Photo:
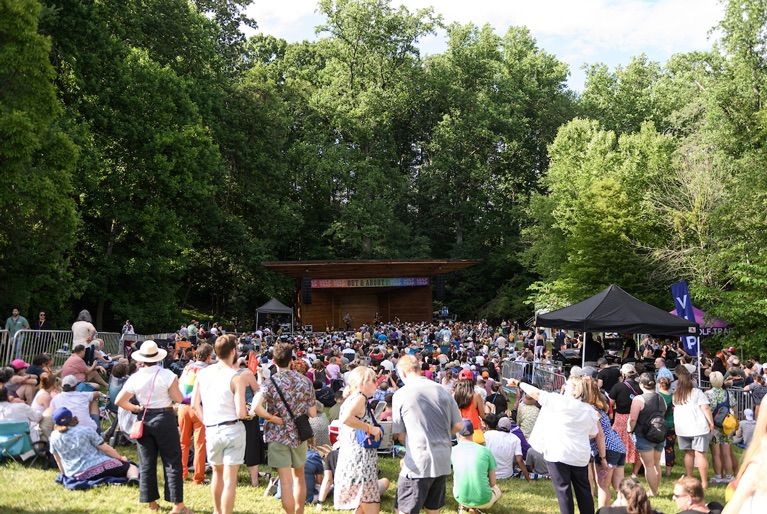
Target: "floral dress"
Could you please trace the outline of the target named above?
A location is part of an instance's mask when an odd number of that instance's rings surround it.
[[[367,449],[356,442],[355,429],[343,424],[340,430],[338,440],[340,444],[337,467],[334,478],[334,509],[339,510],[354,510],[362,503],[380,503],[380,493],[378,485],[378,476],[377,453],[375,449]],[[360,393],[348,397],[341,407],[341,416],[354,402]],[[372,423],[372,419],[367,408],[364,415],[360,418],[363,422]]]

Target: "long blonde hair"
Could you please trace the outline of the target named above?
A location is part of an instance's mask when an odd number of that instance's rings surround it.
[[[762,401],[753,434],[751,442],[744,454],[739,471],[737,475],[737,481],[741,478],[749,465],[751,464],[762,465],[760,476],[764,476],[763,473],[767,471],[767,459],[761,454],[767,450],[767,402]],[[767,490],[767,485],[760,481],[759,489],[763,491]]]
[[[376,374],[373,369],[365,366],[358,366],[349,372],[347,385],[344,390],[343,397],[346,398],[357,392],[361,391],[363,385],[369,382],[375,382],[376,378]]]

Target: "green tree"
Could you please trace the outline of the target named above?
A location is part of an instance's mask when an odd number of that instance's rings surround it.
[[[0,85],[0,220],[0,307],[5,313],[13,305],[25,311],[33,307],[48,310],[54,319],[62,313],[72,283],[68,265],[68,254],[74,242],[77,219],[72,193],[71,174],[77,155],[77,149],[67,135],[61,119],[61,106],[53,84],[54,70],[49,61],[50,40],[37,32],[40,3],[34,0],[7,0],[0,3]]]

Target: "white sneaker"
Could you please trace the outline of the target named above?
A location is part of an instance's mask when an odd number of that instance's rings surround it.
[[[719,475],[715,475],[711,477],[710,482],[712,483],[719,484],[723,481],[721,476]]]
[[[724,482],[728,483],[734,480],[736,478],[732,475],[725,475],[724,479],[723,477],[723,482]]]

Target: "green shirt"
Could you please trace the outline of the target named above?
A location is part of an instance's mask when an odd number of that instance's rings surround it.
[[[489,449],[474,442],[460,441],[452,450],[451,458],[454,474],[453,495],[458,503],[468,507],[484,505],[492,499],[492,491],[489,480],[489,472],[496,469],[496,461]]]
[[[27,319],[22,316],[18,316],[18,317],[15,321],[12,316],[6,319],[5,329],[9,331],[11,339],[20,329],[29,329],[30,327]]]

